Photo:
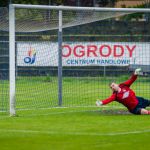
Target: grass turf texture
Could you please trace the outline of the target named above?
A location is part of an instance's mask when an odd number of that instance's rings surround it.
[[[46,81],[44,77],[37,78],[39,77],[17,79],[16,97],[17,99],[17,113],[20,117],[8,117],[8,114],[0,115],[0,149],[3,150],[28,150],[45,150],[49,149],[56,150],[78,150],[119,149],[123,150],[134,149],[138,150],[149,149],[150,145],[149,141],[150,127],[150,120],[149,116],[138,116],[127,113],[126,109],[117,110],[113,108],[97,108],[93,107],[73,108],[49,108],[53,106],[57,106],[57,78],[52,77],[51,81]],[[90,105],[94,106],[96,98],[106,98],[111,92],[108,88],[108,82],[112,79],[96,78],[87,77],[85,78],[63,78],[63,106],[81,106]],[[143,96],[149,99],[149,78],[139,77],[139,79],[134,83],[132,87],[139,96]],[[0,83],[1,91],[1,99],[0,106],[1,110],[6,110],[3,108],[8,107],[8,81],[4,81]],[[124,81],[129,77],[119,77],[119,81]],[[36,109],[38,108],[45,108],[43,109]]]
[[[0,150],[17,150],[15,149],[23,150],[58,150],[96,150],[103,149],[105,150],[110,149],[131,150],[135,149],[138,150],[149,149],[150,145],[149,139],[150,131],[150,116],[139,116],[127,114],[119,114],[117,110],[113,110],[113,114],[106,109],[105,111],[101,111],[101,109],[94,111],[83,111],[78,108],[78,111],[75,111],[70,108],[69,109],[60,109],[55,109],[47,110],[47,114],[36,115],[33,113],[24,115],[24,113],[18,117],[12,117],[0,116]]]
[[[26,109],[48,108],[53,107],[57,107],[58,105],[58,81],[56,77],[51,77],[47,79],[47,77],[18,77],[16,81],[16,106],[17,110]],[[96,99],[104,99],[108,97],[112,93],[108,86],[108,83],[112,80],[112,77],[102,78],[104,77],[65,77],[64,76],[62,85],[63,83],[62,95],[63,101],[62,106],[66,107],[79,106],[95,106],[95,103]],[[147,77],[139,77],[139,78],[132,86],[133,90],[137,93],[138,96],[142,96],[149,99],[149,93],[150,89],[149,82],[149,78]],[[8,109],[9,91],[8,81],[1,81],[0,84],[0,111],[2,111]],[[130,77],[128,76],[121,76],[119,77],[113,78],[118,83],[122,82],[128,79]]]

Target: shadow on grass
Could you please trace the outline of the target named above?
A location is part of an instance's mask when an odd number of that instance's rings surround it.
[[[100,110],[92,111],[95,113],[101,115],[133,115],[131,113],[126,110],[112,109],[108,109],[110,110]]]

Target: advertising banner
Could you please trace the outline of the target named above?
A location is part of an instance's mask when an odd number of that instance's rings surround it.
[[[141,65],[150,65],[150,43],[140,42],[86,42],[73,42],[67,43],[63,43],[62,50],[62,62],[63,66],[124,66],[132,64]],[[18,42],[17,45],[17,65],[20,66],[58,66],[58,43],[54,42]]]

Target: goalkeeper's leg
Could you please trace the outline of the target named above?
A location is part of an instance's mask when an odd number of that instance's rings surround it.
[[[141,111],[141,115],[150,115],[150,110],[147,110],[142,108]]]
[[[150,115],[150,110],[146,110],[145,108],[136,107],[134,110],[130,111],[132,113],[138,115]]]

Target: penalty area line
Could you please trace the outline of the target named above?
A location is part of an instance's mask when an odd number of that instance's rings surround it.
[[[149,133],[150,131],[150,129],[146,130],[129,131],[127,132],[118,132],[102,133],[96,133],[92,132],[94,133],[82,132],[75,132],[77,131],[71,132],[65,132],[51,131],[47,131],[31,130],[24,130],[8,129],[0,129],[1,132],[6,132],[25,133],[30,134],[28,133],[33,134],[40,134],[55,135],[70,135],[85,136],[114,136],[123,135],[138,134]]]

